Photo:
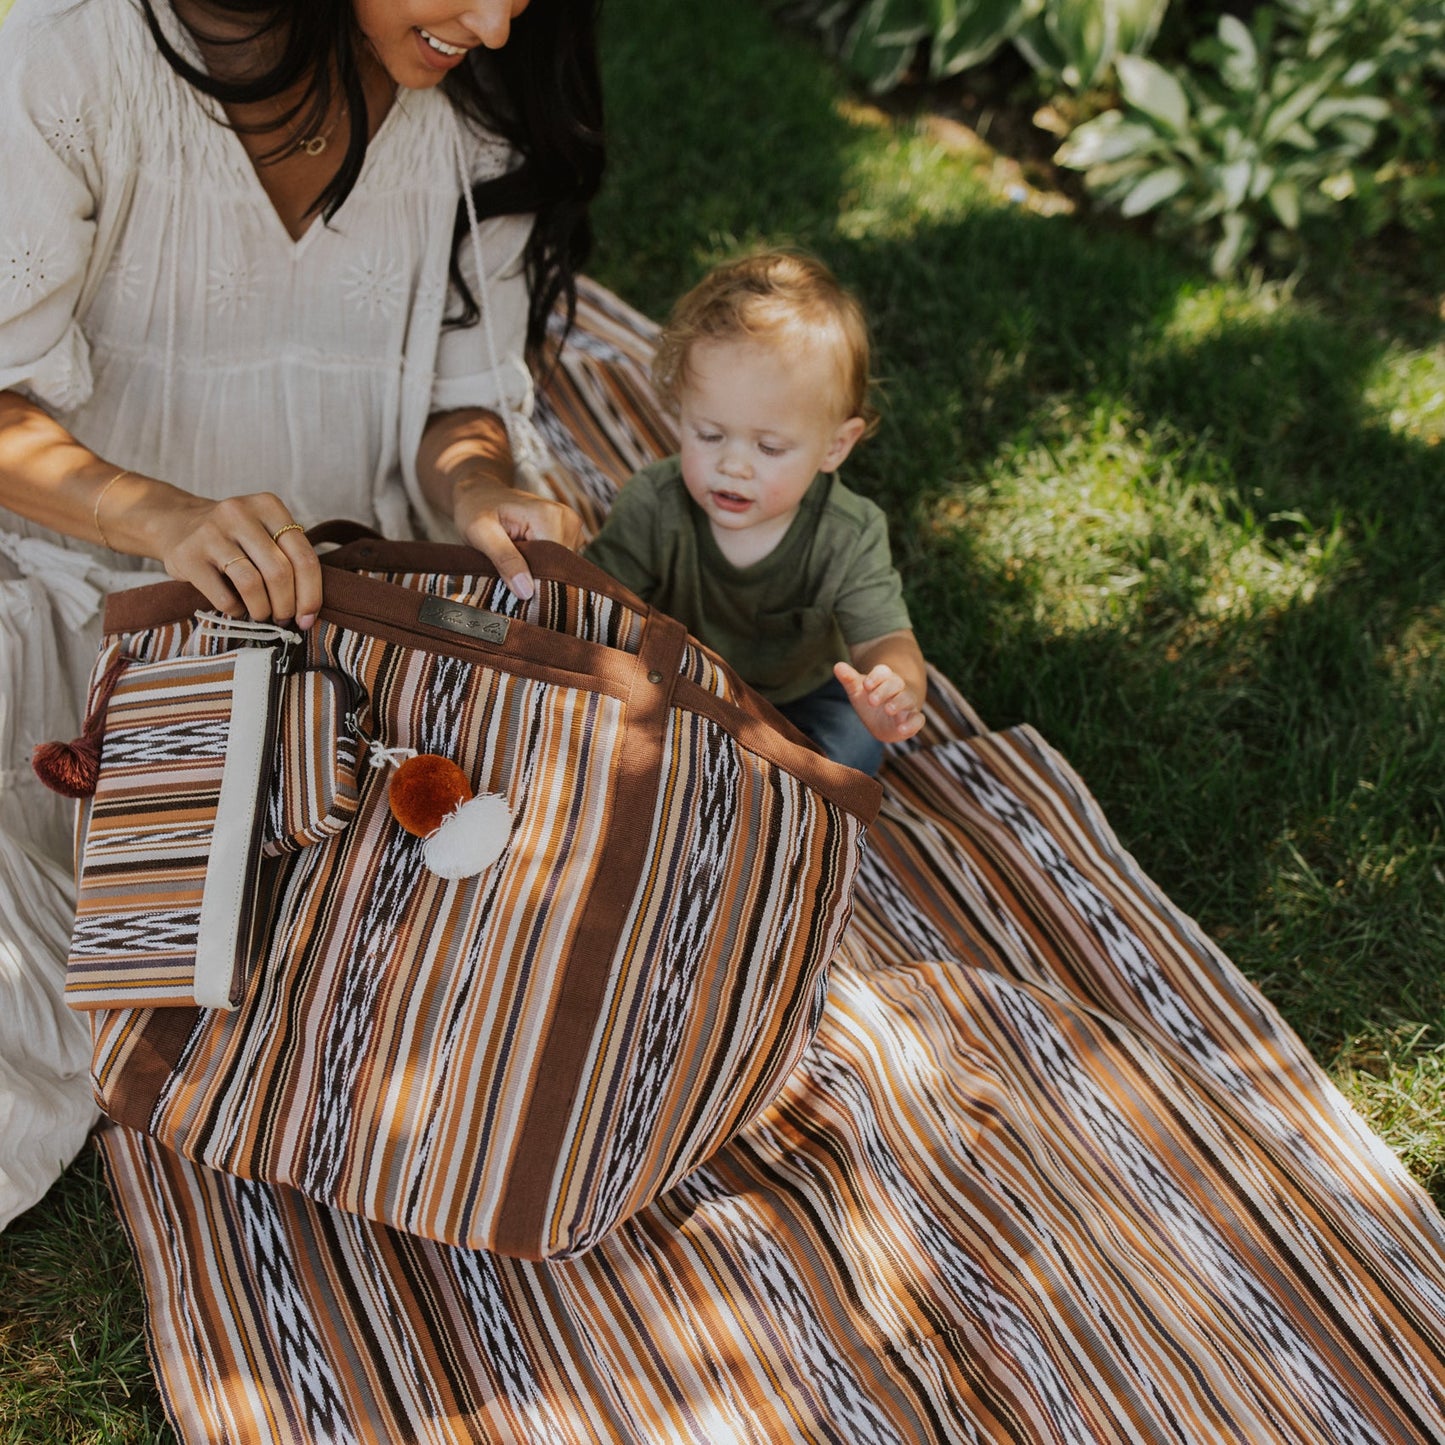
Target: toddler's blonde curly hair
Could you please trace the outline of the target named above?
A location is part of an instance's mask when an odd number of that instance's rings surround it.
[[[752,342],[802,350],[821,349],[835,356],[838,373],[837,399],[840,420],[859,415],[865,422],[865,437],[876,429],[879,414],[871,401],[870,342],[862,306],[821,261],[799,250],[771,248],[716,267],[676,303],[662,332],[652,368],[652,379],[661,399],[675,412],[688,382],[688,359],[699,342]]]

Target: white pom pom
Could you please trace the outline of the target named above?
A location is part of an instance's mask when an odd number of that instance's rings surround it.
[[[424,841],[422,851],[425,865],[436,874],[449,880],[475,876],[498,859],[509,841],[513,822],[510,808],[502,794],[482,794],[458,805]]]

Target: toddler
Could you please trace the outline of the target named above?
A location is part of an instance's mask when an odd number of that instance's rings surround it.
[[[602,529],[584,554],[646,600],[680,620],[837,762],[876,773],[885,743],[906,740],[920,729],[927,676],[888,548],[886,519],[879,506],[847,489],[835,474],[856,443],[872,429],[867,329],[860,306],[819,261],[792,252],[770,251],[718,267],[678,302],[663,333],[653,371],[659,393],[679,413],[680,454],[641,470],[624,485]]]

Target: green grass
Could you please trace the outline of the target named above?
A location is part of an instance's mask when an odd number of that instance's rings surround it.
[[[1139,861],[1268,994],[1360,1110],[1439,1200],[1445,1201],[1445,634],[1445,344],[1438,289],[1445,237],[1362,260],[1339,248],[1295,285],[1220,286],[1179,255],[1128,230],[1009,204],[974,160],[947,152],[921,125],[892,123],[851,101],[823,60],[745,5],[679,8],[662,0],[606,0],[610,165],[592,273],[656,316],[712,262],[756,241],[795,241],[819,251],[862,296],[876,326],[886,422],[849,465],[849,481],[885,503],[924,647],[995,727],[1031,721],[1076,765]],[[0,1441],[167,1440],[135,1339],[139,1310],[119,1234],[87,1163],[0,1240]]]
[[[95,1154],[87,1150],[44,1201],[0,1233],[0,1441],[7,1445],[146,1445],[173,1442],[145,1356],[142,1332],[143,1305],[120,1223],[111,1205]]]

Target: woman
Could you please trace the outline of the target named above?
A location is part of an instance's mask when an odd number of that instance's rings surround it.
[[[513,489],[513,451],[535,449],[528,366],[588,247],[587,206],[601,176],[602,148],[591,0],[46,0],[18,0],[0,57],[0,505],[0,692],[14,702],[0,718],[0,892],[11,935],[0,942],[0,1227],[36,1199],[78,1148],[94,1116],[85,1075],[88,1031],[59,1001],[71,901],[68,809],[34,787],[26,759],[36,740],[73,735],[98,632],[99,595],[158,565],[227,613],[310,625],[321,602],[321,571],[302,529],[328,516],[352,516],[391,534],[457,532],[489,555],[522,596],[531,584],[514,539],[578,540],[579,519],[567,506]]]

